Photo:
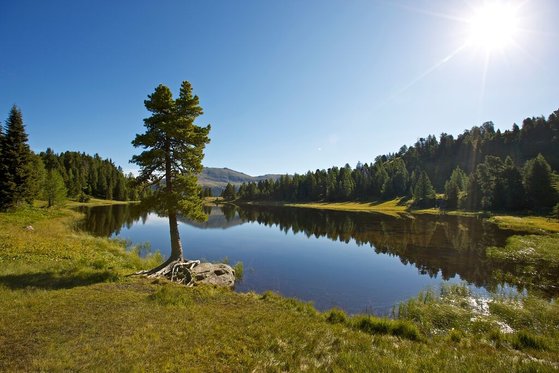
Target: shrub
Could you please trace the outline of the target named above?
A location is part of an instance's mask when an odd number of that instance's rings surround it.
[[[347,321],[347,317],[346,313],[342,310],[337,308],[336,308],[329,310],[326,314],[326,320],[330,323],[336,324],[337,323],[346,323]]]
[[[90,201],[91,197],[88,195],[82,192],[78,195],[78,201],[84,203],[86,203]]]
[[[242,262],[240,261],[238,261],[233,267],[233,268],[235,272],[235,276],[236,280],[240,280],[239,281],[243,279],[244,271],[244,267]]]
[[[168,306],[187,306],[192,303],[192,299],[188,296],[186,288],[170,285],[163,285],[154,293],[149,296],[150,299],[161,305]]]
[[[370,317],[365,316],[356,319],[355,326],[358,329],[371,334],[388,334],[412,340],[420,340],[420,333],[418,327],[412,322],[405,320],[393,320],[368,316]]]

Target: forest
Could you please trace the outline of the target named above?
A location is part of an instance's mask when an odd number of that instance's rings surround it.
[[[559,199],[557,191],[559,163],[559,109],[547,117],[526,118],[520,127],[514,123],[511,130],[501,131],[491,122],[466,130],[456,138],[443,132],[438,139],[432,135],[420,139],[411,146],[402,146],[398,152],[375,157],[374,162],[364,164],[360,162],[353,168],[348,164],[323,170],[310,171],[303,175],[284,175],[276,181],[266,180],[255,183],[245,183],[237,190],[229,186],[224,192],[223,198],[250,201],[266,200],[283,201],[316,201],[387,200],[397,197],[412,197],[415,205],[423,208],[436,206],[450,209],[519,211],[523,209],[544,210],[552,208]]]
[[[437,207],[448,209],[507,211],[533,210],[547,212],[559,202],[557,189],[559,164],[559,109],[547,117],[526,118],[520,127],[514,123],[511,130],[495,130],[492,121],[465,131],[456,138],[443,132],[438,139],[432,134],[410,146],[402,146],[398,152],[379,156],[371,163],[359,163],[353,168],[348,164],[323,170],[310,171],[303,175],[285,175],[275,180],[265,180],[242,184],[238,190],[228,184],[222,196],[227,200],[238,199],[242,201],[352,201],[387,200],[397,197],[412,198],[415,206],[422,208]],[[11,110],[5,126],[0,126],[0,208],[4,210],[38,198],[48,201],[49,206],[69,197],[84,201],[91,197],[124,201],[137,200],[150,190],[141,187],[132,174],[125,175],[111,160],[74,151],[68,151],[57,154],[51,149],[36,154],[29,149],[21,112],[15,105]],[[211,195],[210,190],[203,190],[203,196]]]
[[[138,200],[144,192],[135,182],[133,174],[124,175],[122,169],[118,167],[109,159],[102,159],[97,153],[93,156],[78,152],[68,151],[57,154],[50,148],[37,154],[30,149],[28,143],[28,136],[25,130],[21,110],[14,105],[11,110],[5,125],[0,125],[0,210],[10,209],[26,203],[30,203],[35,199],[42,199],[48,202],[49,207],[55,204],[60,203],[67,197],[74,198],[80,201],[87,201],[90,197],[123,201],[130,200]]]

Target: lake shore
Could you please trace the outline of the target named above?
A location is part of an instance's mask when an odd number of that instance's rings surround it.
[[[486,302],[474,298],[464,286],[446,287],[439,292],[427,291],[402,304],[393,320],[367,316],[349,316],[338,310],[320,313],[309,304],[272,294],[239,293],[208,287],[186,288],[162,281],[154,282],[127,276],[140,269],[154,266],[161,258],[156,255],[141,259],[134,250],[127,252],[121,242],[91,236],[73,229],[82,215],[69,209],[26,208],[13,213],[0,213],[0,321],[1,370],[90,370],[100,366],[114,370],[155,369],[222,370],[323,370],[370,371],[381,366],[388,370],[435,370],[455,371],[550,370],[559,368],[559,333],[555,327],[559,321],[559,305],[536,297],[514,298],[496,296]]]

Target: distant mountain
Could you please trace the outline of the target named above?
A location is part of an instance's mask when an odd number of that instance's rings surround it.
[[[238,187],[243,183],[256,182],[269,179],[276,180],[282,175],[276,174],[269,174],[258,176],[251,176],[244,173],[226,168],[221,168],[205,167],[198,177],[199,184],[203,187],[208,187],[212,188],[212,193],[215,195],[219,195],[224,189],[228,182]]]

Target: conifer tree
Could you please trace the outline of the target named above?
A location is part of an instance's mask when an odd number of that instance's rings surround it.
[[[460,192],[464,191],[466,186],[466,182],[467,178],[463,171],[457,166],[453,171],[450,178],[445,184],[445,193],[447,201],[447,208],[454,209],[458,207]]]
[[[414,204],[419,207],[432,207],[434,203],[435,199],[435,192],[431,182],[426,172],[422,171],[415,186],[413,195],[414,199]]]
[[[526,162],[524,169],[524,184],[528,201],[530,202],[531,206],[537,209],[544,208],[551,208],[555,203],[557,199],[557,192],[553,186],[550,166],[542,155],[540,153],[537,157]]]
[[[225,199],[226,200],[234,200],[236,197],[236,192],[235,188],[231,183],[227,183],[227,184],[221,195],[221,197]]]
[[[502,178],[505,188],[504,192],[505,198],[505,208],[508,210],[512,210],[516,211],[522,209],[525,205],[525,197],[526,199],[525,191],[522,180],[522,176],[520,172],[516,167],[510,157],[505,158],[505,165],[502,174]]]
[[[31,168],[30,164],[31,156],[31,152],[27,143],[28,139],[24,126],[21,111],[14,105],[11,110],[8,118],[6,122],[6,132],[3,137],[1,154],[2,154],[3,176],[0,182],[0,209],[6,209],[11,208],[26,202],[32,202],[33,197],[30,183],[31,179]]]
[[[6,197],[3,192],[4,185],[4,181],[6,178],[6,164],[3,155],[4,139],[5,139],[3,127],[3,125],[0,121],[0,210],[4,210],[5,200]]]
[[[39,197],[42,192],[46,175],[44,164],[41,157],[32,152],[29,165],[30,171],[29,185],[30,189],[30,194],[34,197]]]
[[[143,273],[150,276],[164,276],[170,273],[176,266],[184,261],[182,245],[180,241],[177,220],[178,213],[193,219],[204,220],[206,216],[203,211],[199,188],[196,175],[201,172],[204,147],[209,141],[210,126],[202,127],[194,124],[195,119],[203,113],[198,97],[192,94],[192,88],[190,82],[184,81],[181,86],[179,96],[175,101],[169,88],[160,84],[144,103],[146,108],[152,115],[144,120],[146,132],[142,134],[137,134],[132,143],[135,147],[141,147],[146,150],[132,158],[132,162],[140,166],[139,182],[154,185],[156,189],[149,198],[144,198],[143,202],[157,211],[166,213],[169,219],[171,243],[171,254],[168,260],[158,267]]]
[[[62,177],[57,170],[49,170],[45,178],[43,190],[43,198],[47,200],[48,206],[46,207],[51,207],[64,201],[66,197],[67,191]]]

